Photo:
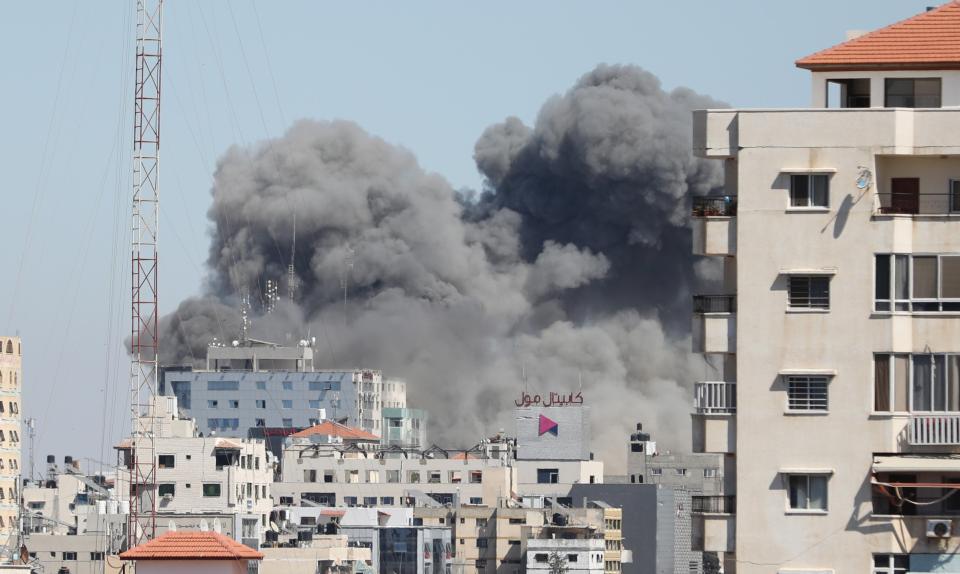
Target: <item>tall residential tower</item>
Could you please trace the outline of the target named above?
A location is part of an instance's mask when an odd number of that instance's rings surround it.
[[[694,152],[725,163],[726,195],[694,199],[694,252],[723,260],[724,290],[694,299],[694,345],[712,367],[711,380],[697,383],[694,450],[735,456],[737,507],[696,515],[694,527],[705,549],[723,553],[726,573],[815,572],[960,572],[960,203],[960,2],[950,2],[892,26],[859,36],[796,62],[813,75],[811,109],[706,110],[694,113]]]
[[[10,538],[18,529],[19,489],[21,466],[20,413],[22,361],[21,338],[0,336],[0,548],[9,548]]]

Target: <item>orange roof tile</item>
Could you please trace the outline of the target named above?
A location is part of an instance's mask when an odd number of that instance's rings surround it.
[[[921,69],[960,68],[960,1],[952,0],[944,5],[821,51],[795,61],[798,67],[813,70],[850,70],[880,68]]]
[[[360,429],[354,428],[332,421],[324,421],[319,424],[305,429],[291,435],[293,437],[307,437],[315,435],[320,435],[337,436],[346,439],[352,439],[378,441],[379,437]]]
[[[473,460],[479,458],[479,457],[464,451],[456,454],[450,457],[451,460]]]
[[[264,555],[217,532],[183,532],[177,531],[166,533],[142,545],[135,547],[120,554],[121,560],[262,560]]]

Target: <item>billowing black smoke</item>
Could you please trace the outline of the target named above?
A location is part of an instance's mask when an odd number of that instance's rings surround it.
[[[532,129],[513,117],[486,130],[476,145],[475,159],[489,186],[479,195],[455,192],[441,176],[425,172],[410,152],[372,136],[350,122],[299,121],[284,136],[252,148],[233,148],[219,161],[213,191],[209,294],[186,302],[162,321],[163,363],[201,360],[211,338],[235,339],[239,328],[239,293],[252,298],[254,336],[281,342],[311,334],[318,338],[318,368],[372,367],[408,381],[409,403],[430,410],[433,441],[469,446],[485,433],[512,429],[512,404],[525,375],[528,388],[546,391],[573,389],[581,383],[595,420],[594,445],[615,469],[621,465],[623,442],[632,422],[644,419],[666,445],[683,449],[689,444],[689,385],[702,368],[689,354],[689,296],[694,275],[689,236],[687,194],[703,194],[722,183],[719,167],[691,156],[691,110],[718,104],[685,88],[665,93],[654,76],[635,67],[599,67],[585,76],[567,93],[547,101]],[[283,296],[292,253],[297,286],[295,304],[283,299],[266,315],[267,280],[278,282]]]

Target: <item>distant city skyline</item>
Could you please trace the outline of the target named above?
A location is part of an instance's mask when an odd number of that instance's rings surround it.
[[[807,72],[793,68],[793,60],[842,41],[846,29],[872,29],[923,11],[926,1],[775,4],[753,0],[735,3],[686,3],[593,2],[488,3],[455,7],[443,2],[353,4],[217,2],[199,4],[168,2],[165,20],[160,289],[160,309],[165,313],[202,288],[208,244],[206,212],[216,160],[232,145],[248,146],[283,133],[296,118],[349,119],[390,142],[410,148],[425,168],[443,175],[455,188],[481,189],[482,182],[472,160],[473,144],[485,127],[514,114],[530,126],[544,101],[568,88],[599,62],[635,64],[655,73],[669,90],[683,85],[737,107],[803,107],[811,100]],[[30,3],[5,5],[0,47],[8,57],[8,88],[0,115],[0,148],[7,178],[0,199],[3,229],[0,235],[0,335],[20,335],[23,340],[23,416],[37,418],[37,461],[49,453],[113,461],[112,444],[126,431],[128,360],[120,345],[129,330],[128,227],[134,7],[130,2],[72,3],[55,7]]]

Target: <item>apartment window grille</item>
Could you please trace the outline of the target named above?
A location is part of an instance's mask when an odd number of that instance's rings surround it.
[[[791,174],[790,179],[790,208],[825,208],[829,206],[829,176],[825,174]]]
[[[875,554],[873,557],[873,574],[906,574],[909,570],[909,555],[903,554]]]
[[[908,255],[904,254],[877,254],[875,258],[875,311],[935,312],[953,312],[960,311],[960,255],[941,254]]]
[[[829,290],[830,276],[814,276],[792,275],[788,279],[788,301],[790,309],[829,309]]]
[[[826,412],[828,408],[828,376],[811,376],[787,375],[786,380],[788,403],[787,407],[789,411],[811,411]]]
[[[942,104],[941,98],[942,90],[942,82],[940,78],[886,78],[885,83],[885,107],[924,108],[940,108]]]
[[[788,477],[788,501],[790,510],[809,511],[827,511],[827,476],[822,474],[795,474]]]

